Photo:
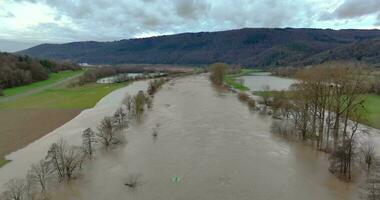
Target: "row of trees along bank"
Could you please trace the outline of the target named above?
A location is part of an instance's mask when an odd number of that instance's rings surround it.
[[[82,133],[82,146],[75,146],[69,145],[62,139],[52,144],[49,149],[45,158],[37,163],[32,165],[25,178],[21,179],[18,178],[12,179],[6,184],[6,190],[0,195],[0,199],[9,200],[20,200],[51,199],[51,193],[59,184],[72,181],[73,179],[78,178],[85,164],[92,163],[87,161],[93,159],[97,148],[104,148],[111,151],[115,145],[121,144],[126,142],[125,135],[125,131],[128,126],[130,120],[135,119],[140,119],[145,110],[152,108],[153,104],[152,99],[154,95],[163,84],[170,80],[167,78],[162,78],[158,80],[152,80],[149,84],[147,92],[140,91],[134,96],[126,95],[122,102],[123,105],[117,109],[113,116],[104,117],[95,131],[90,128],[85,129]],[[130,188],[138,187],[140,174],[129,174],[125,181],[124,185]],[[157,137],[157,130],[155,129],[154,137]]]
[[[365,114],[366,110],[363,95],[371,91],[370,84],[368,84],[368,78],[371,72],[364,64],[353,62],[332,62],[304,69],[298,70],[295,76],[298,81],[288,92],[276,92],[267,103],[274,110],[274,115],[279,116],[283,120],[274,120],[272,127],[272,131],[281,135],[287,138],[298,139],[305,141],[310,141],[313,146],[319,150],[329,153],[330,166],[329,167],[330,172],[345,180],[352,180],[352,172],[354,168],[367,174],[368,180],[364,183],[365,187],[363,198],[368,199],[380,199],[380,164],[378,160],[375,156],[375,148],[369,137],[365,137],[366,131],[359,123],[365,120]]]
[[[264,104],[264,108],[270,107],[274,117],[272,128],[273,132],[290,139],[294,139],[309,142],[317,149],[328,153],[330,162],[329,171],[344,180],[351,180],[353,168],[366,173],[367,178],[362,187],[363,191],[362,196],[366,199],[380,199],[380,162],[375,155],[375,151],[374,144],[365,136],[366,133],[359,123],[365,120],[365,114],[366,110],[363,95],[373,91],[373,84],[367,80],[373,76],[372,70],[362,63],[352,62],[329,62],[317,66],[289,71],[282,71],[287,77],[290,74],[298,80],[297,84],[293,85],[289,91],[267,92],[262,98],[261,104]],[[224,77],[228,71],[228,65],[218,63],[210,66],[210,79],[215,85],[222,86]],[[250,102],[249,96],[245,93],[239,92],[238,97],[241,101],[246,102],[254,107],[256,106],[254,102]],[[359,140],[359,138],[367,138],[363,140]]]

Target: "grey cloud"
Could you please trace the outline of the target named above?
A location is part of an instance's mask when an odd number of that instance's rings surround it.
[[[39,38],[41,35],[53,41],[57,40],[65,42],[79,40],[115,40],[134,37],[148,33],[160,34],[186,32],[213,31],[246,27],[275,27],[296,26],[300,27],[311,26],[315,12],[310,4],[302,0],[294,0],[290,1],[278,0],[266,1],[268,0],[236,0],[232,1],[210,0],[117,0],[113,1],[105,0],[79,0],[75,1],[55,0],[12,0],[17,2],[26,1],[32,3],[38,3],[45,4],[54,10],[54,17],[55,23],[49,24],[40,24],[36,26],[28,27],[29,35]]]
[[[380,11],[380,1],[378,0],[345,0],[342,4],[337,7],[332,13],[325,13],[325,15],[321,16],[321,20],[326,20],[335,18],[338,19],[351,19],[368,15],[373,14],[379,13]]]
[[[178,0],[176,4],[176,11],[177,15],[182,17],[185,18],[197,18],[204,14],[208,10],[209,6],[206,2],[207,1],[193,0]]]

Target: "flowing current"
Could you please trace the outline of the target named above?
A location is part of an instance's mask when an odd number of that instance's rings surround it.
[[[155,95],[153,109],[147,112],[140,123],[131,123],[130,127],[126,130],[127,144],[108,151],[98,149],[94,158],[83,170],[83,176],[68,184],[62,184],[53,195],[54,199],[92,199],[96,200],[113,199],[158,200],[181,199],[224,200],[222,199],[257,200],[279,199],[286,200],[314,200],[357,199],[356,185],[342,182],[329,173],[327,157],[324,153],[318,152],[309,146],[285,141],[273,135],[270,131],[272,118],[249,110],[246,105],[238,101],[235,94],[219,92],[213,88],[205,75],[188,77],[174,80],[167,84]],[[137,188],[131,189],[124,185],[131,174],[139,175],[140,179]],[[152,137],[153,129],[157,129],[158,137]]]

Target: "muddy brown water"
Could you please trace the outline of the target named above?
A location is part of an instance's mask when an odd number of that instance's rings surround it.
[[[37,140],[29,144],[25,147],[5,156],[7,160],[11,160],[11,162],[0,168],[0,194],[4,189],[5,185],[11,178],[24,178],[31,165],[44,158],[50,145],[58,140],[63,139],[69,144],[74,145],[81,145],[81,132],[87,128],[91,128],[95,129],[103,117],[113,115],[117,108],[119,108],[122,100],[126,94],[135,94],[140,90],[146,90],[147,86],[148,86],[147,81],[137,81],[125,87],[112,92],[100,100],[93,108],[84,110],[78,115],[63,125]],[[44,124],[40,124],[41,126],[45,126]]]
[[[54,193],[54,199],[134,199],[138,200],[199,199],[205,200],[242,199],[266,200],[273,199],[291,200],[300,199],[316,200],[357,199],[356,185],[341,182],[328,172],[328,164],[326,155],[316,151],[309,146],[296,143],[290,143],[270,133],[271,118],[251,111],[231,93],[221,93],[213,89],[206,76],[195,76],[176,80],[169,84],[165,85],[155,97],[153,110],[147,112],[142,122],[133,124],[126,131],[128,143],[108,151],[98,149],[95,158],[83,169],[83,176],[69,184],[62,184]],[[140,174],[139,186],[134,190],[123,185],[130,174]],[[152,137],[153,128],[158,125],[158,135],[156,139]]]

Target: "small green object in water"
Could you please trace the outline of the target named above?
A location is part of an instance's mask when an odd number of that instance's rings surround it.
[[[175,175],[172,179],[172,182],[175,183],[179,182],[180,181],[180,177],[176,176]]]

